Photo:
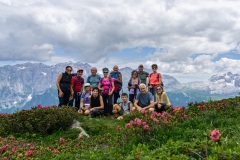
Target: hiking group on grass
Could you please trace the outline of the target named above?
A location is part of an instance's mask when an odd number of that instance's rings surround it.
[[[157,64],[152,64],[152,73],[145,72],[143,65],[138,65],[138,71],[134,69],[131,73],[131,77],[128,81],[128,87],[129,93],[122,93],[120,97],[120,92],[122,89],[122,84],[123,84],[121,71],[120,73],[118,69],[118,65],[113,67],[113,71],[109,72],[109,68],[102,68],[103,76],[102,78],[98,73],[97,75],[97,68],[92,66],[91,71],[91,75],[88,76],[86,82],[82,77],[83,69],[79,68],[76,74],[71,74],[72,70],[72,66],[67,66],[64,73],[60,73],[57,79],[56,84],[58,90],[59,104],[58,106],[75,106],[80,114],[90,115],[90,117],[94,117],[102,115],[106,116],[115,114],[114,115],[118,116],[118,119],[122,119],[124,114],[129,114],[135,110],[141,111],[142,110],[146,110],[155,111],[160,113],[168,109],[171,104],[167,95],[164,91],[162,79],[162,75],[157,72],[158,67]],[[116,103],[121,96],[122,102],[120,103]]]

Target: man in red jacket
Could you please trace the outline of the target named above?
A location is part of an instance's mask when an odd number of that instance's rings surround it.
[[[71,85],[71,93],[74,97],[75,105],[75,108],[76,106],[79,110],[80,106],[81,96],[83,88],[84,83],[84,79],[82,77],[83,71],[84,70],[80,68],[80,69],[77,70],[77,75],[73,77],[72,76]]]

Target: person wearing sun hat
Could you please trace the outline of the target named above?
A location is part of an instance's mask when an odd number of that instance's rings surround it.
[[[77,71],[77,75],[73,77],[72,76],[71,85],[71,93],[73,96],[75,102],[75,106],[78,110],[80,107],[81,96],[83,88],[84,80],[82,77],[83,71],[83,69],[79,68]]]
[[[81,106],[78,112],[80,113],[84,113],[85,111],[89,109],[90,103],[89,98],[92,94],[91,91],[91,87],[90,83],[86,83],[85,82],[84,87],[85,92],[83,94],[82,92],[81,101],[80,107]]]

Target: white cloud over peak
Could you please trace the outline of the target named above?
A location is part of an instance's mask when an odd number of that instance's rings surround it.
[[[26,0],[23,2],[15,0],[0,0],[0,7],[1,12],[0,19],[0,60],[5,61],[11,60],[34,61],[57,62],[62,57],[68,59],[78,59],[95,64],[116,62],[122,65],[136,66],[140,63],[145,63],[149,68],[151,63],[156,62],[160,63],[163,70],[167,72],[179,72],[188,74],[196,72],[209,73],[219,70],[224,63],[231,63],[223,69],[231,69],[238,60],[224,59],[215,62],[211,61],[220,54],[234,50],[239,54],[240,30],[240,1],[216,0],[204,0],[200,1],[190,0],[184,0],[180,1],[172,0],[151,0],[147,1],[139,0],[124,0],[114,1],[108,0],[100,1],[95,0],[91,1],[79,0],[70,1],[56,0]],[[149,47],[156,48],[157,51],[135,61],[131,60],[127,61],[110,57],[111,62],[107,56],[111,53],[120,51],[126,48],[134,48],[136,47]],[[200,54],[195,58],[190,58],[194,54]]]

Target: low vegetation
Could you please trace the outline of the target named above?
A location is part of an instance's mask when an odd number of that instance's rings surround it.
[[[143,111],[141,112],[136,112],[129,116],[125,116],[123,120],[119,121],[112,117],[102,117],[90,119],[90,117],[77,114],[75,108],[69,107],[43,107],[40,105],[27,111],[22,111],[12,114],[0,114],[0,153],[1,159],[72,159],[113,160],[117,159],[122,160],[152,160],[159,159],[163,160],[174,159],[178,160],[197,159],[206,159],[210,160],[225,159],[240,159],[240,97],[236,97],[218,101],[214,101],[195,103],[189,103],[187,107],[183,106],[175,108],[170,108],[167,112],[161,113]],[[79,120],[82,126],[91,138],[79,135],[80,131],[77,129],[69,129],[74,119]]]

